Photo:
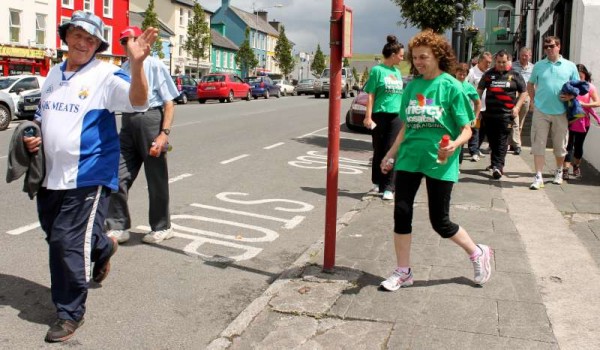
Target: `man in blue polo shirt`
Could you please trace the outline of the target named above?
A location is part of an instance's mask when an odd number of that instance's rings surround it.
[[[527,89],[530,97],[533,102],[529,108],[533,111],[531,135],[532,152],[534,156],[535,178],[529,189],[536,190],[544,187],[542,173],[545,163],[545,151],[548,134],[551,131],[553,148],[557,168],[554,174],[553,183],[561,185],[563,181],[562,168],[564,158],[567,153],[566,148],[568,140],[568,122],[566,116],[566,109],[563,102],[565,99],[560,94],[562,86],[569,80],[579,80],[578,72],[575,64],[560,55],[560,39],[553,36],[544,38],[543,47],[547,57],[537,62],[534,66],[530,79],[527,84]]]

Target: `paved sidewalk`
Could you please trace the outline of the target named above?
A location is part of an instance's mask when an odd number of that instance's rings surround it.
[[[345,214],[338,222],[336,269],[334,274],[322,273],[322,242],[315,243],[226,329],[209,345],[211,349],[600,349],[600,301],[600,272],[598,268],[600,256],[600,176],[592,168],[583,168],[584,177],[559,186],[551,184],[550,174],[544,191],[528,190],[532,177],[529,149],[520,156],[507,155],[507,175],[500,181],[494,180],[483,170],[489,161],[487,157],[475,164],[465,157],[460,182],[453,191],[451,217],[468,231],[475,241],[490,245],[495,251],[492,279],[482,288],[472,284],[473,269],[467,255],[450,241],[441,239],[431,228],[428,219],[425,186],[421,187],[416,200],[411,258],[415,275],[415,285],[395,292],[383,292],[377,286],[394,270],[395,262],[392,240],[393,204],[384,202],[380,198],[366,196],[353,211]]]

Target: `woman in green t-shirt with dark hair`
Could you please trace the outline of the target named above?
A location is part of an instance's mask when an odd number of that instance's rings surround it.
[[[363,90],[368,93],[367,107],[363,125],[372,130],[372,138],[374,152],[372,162],[372,179],[373,187],[370,192],[381,192],[384,200],[393,200],[394,184],[393,173],[382,173],[378,165],[395,140],[401,127],[401,121],[398,116],[403,88],[403,83],[400,71],[396,66],[403,60],[404,52],[403,45],[397,41],[395,36],[389,35],[382,51],[383,57],[383,63],[372,68],[367,82]]]
[[[410,266],[410,254],[414,198],[424,176],[426,181],[430,220],[434,230],[443,238],[449,238],[469,254],[475,270],[474,283],[481,285],[488,281],[491,274],[491,261],[492,251],[488,246],[474,243],[464,228],[450,221],[449,214],[451,194],[454,182],[458,182],[458,155],[462,145],[468,141],[471,135],[470,123],[474,120],[474,115],[468,99],[459,82],[448,73],[453,71],[455,63],[455,56],[450,45],[444,37],[428,29],[414,36],[409,43],[409,48],[413,71],[417,71],[419,75],[412,80],[403,93],[400,114],[404,124],[392,147],[387,153],[381,163],[382,172],[392,171],[389,161],[394,161],[396,187],[394,217],[394,243],[397,261],[397,267],[389,278],[381,283],[382,288],[392,291],[413,284],[413,275]],[[444,147],[439,147],[440,139],[446,134],[450,136],[450,143]],[[438,158],[447,160],[445,164],[439,162]]]

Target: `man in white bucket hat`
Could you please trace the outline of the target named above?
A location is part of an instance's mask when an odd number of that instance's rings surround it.
[[[131,112],[148,110],[148,85],[143,69],[143,62],[150,52],[150,47],[157,37],[157,30],[149,27],[137,40],[127,43],[131,69],[128,76],[117,66],[97,60],[94,55],[107,49],[110,43],[102,36],[104,25],[102,20],[94,14],[76,10],[69,21],[58,27],[59,37],[68,47],[68,60],[51,69],[41,90],[41,100],[34,120],[41,125],[41,135],[23,138],[29,152],[44,152],[46,172],[37,200],[38,216],[48,242],[52,300],[57,310],[57,319],[45,336],[46,342],[60,342],[69,339],[84,322],[85,306],[90,279],[97,283],[103,282],[110,270],[110,257],[117,251],[117,241],[107,237],[103,230],[110,192],[118,190],[119,143],[115,117],[115,111]]]

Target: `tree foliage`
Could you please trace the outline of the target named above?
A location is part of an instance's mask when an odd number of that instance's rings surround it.
[[[343,67],[349,67],[350,65],[350,63],[347,57],[344,57],[343,62]]]
[[[281,26],[277,43],[274,49],[274,59],[277,63],[284,77],[287,78],[292,71],[295,65],[295,61],[292,52],[292,46],[286,35],[284,26]]]
[[[472,47],[471,58],[474,57],[478,56],[482,53],[484,52],[484,41],[482,33],[479,33],[473,38],[472,43]]]
[[[325,58],[319,44],[318,45],[313,58],[313,62],[311,64],[310,68],[314,75],[315,75],[319,76],[323,71],[326,67],[325,60]]]
[[[356,67],[352,67],[351,72],[354,78],[354,81],[359,81],[359,77]]]
[[[398,22],[406,27],[411,26],[423,29],[430,28],[439,33],[443,33],[444,31],[453,27],[456,16],[462,16],[466,21],[472,18],[473,11],[479,9],[478,0],[421,0],[417,1],[411,0],[391,0],[401,9],[402,20]],[[458,13],[454,5],[459,1],[463,6],[462,13]]]
[[[243,75],[248,76],[249,71],[257,67],[259,63],[253,51],[250,46],[249,39],[250,29],[246,28],[245,34],[245,38],[240,47],[238,53],[235,58],[236,64],[240,66]]]
[[[142,30],[149,28],[147,27],[159,28],[159,23],[157,15],[154,8],[154,0],[150,0],[147,8],[144,15],[144,19],[142,23]],[[151,52],[156,55],[160,58],[164,58],[164,54],[162,50],[162,42],[159,37],[159,39],[155,41],[151,48]]]
[[[183,46],[184,50],[191,54],[196,61],[198,71],[200,64],[200,60],[206,58],[210,51],[211,39],[210,32],[210,28],[206,20],[206,16],[204,11],[198,2],[195,2],[193,9],[193,19],[188,23],[187,32],[187,38]]]
[[[365,84],[368,79],[369,75],[369,71],[368,67],[365,67],[365,69],[361,77],[360,83],[361,81],[361,86]]]

